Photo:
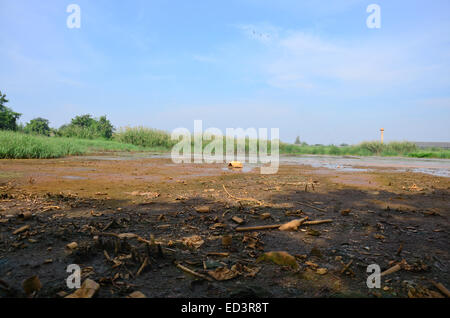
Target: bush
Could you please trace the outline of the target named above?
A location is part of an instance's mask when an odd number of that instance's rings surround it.
[[[372,154],[381,154],[384,148],[384,144],[383,144],[380,142],[362,142],[364,143],[360,143],[359,146],[362,150],[366,150],[368,152]]]
[[[25,133],[41,135],[50,136],[50,134],[51,130],[49,126],[49,121],[46,119],[42,118],[38,117],[40,118],[31,119],[29,123],[27,123],[23,130]]]
[[[70,124],[61,126],[57,132],[57,136],[68,137],[72,137],[84,139],[95,139],[100,138],[107,139],[111,139],[114,131],[114,127],[106,117],[107,116],[101,116],[98,120],[92,117],[88,113],[87,115],[77,116],[71,120]]]

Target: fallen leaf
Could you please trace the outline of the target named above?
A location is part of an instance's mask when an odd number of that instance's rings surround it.
[[[78,243],[76,242],[72,242],[66,245],[66,247],[67,249],[72,250],[76,249],[78,247]]]
[[[42,287],[42,285],[38,277],[39,276],[32,276],[24,281],[22,285],[22,286],[24,290],[27,295],[31,295],[34,292],[39,291]]]
[[[328,273],[328,269],[324,268],[318,268],[316,271],[316,273],[320,275],[324,275]]]
[[[146,295],[139,291],[134,291],[136,292],[133,292],[126,297],[128,298],[147,298]]]
[[[182,238],[182,240],[183,244],[189,247],[193,247],[198,248],[202,245],[203,245],[204,241],[199,235],[192,235],[194,236],[186,237]]]
[[[65,297],[66,298],[92,298],[99,289],[100,285],[94,281],[90,279],[86,279],[83,283],[79,289],[78,289],[73,293]]]
[[[226,267],[221,267],[214,270],[212,270],[208,271],[208,274],[218,281],[229,280],[234,278],[238,276],[239,274],[239,272],[235,270],[231,269],[231,270]]]
[[[313,262],[309,261],[305,261],[305,263],[306,265],[311,267],[313,268],[317,268],[319,265]]]
[[[256,262],[266,261],[270,261],[278,265],[287,266],[292,267],[290,268],[296,269],[299,267],[298,263],[296,261],[295,257],[284,251],[275,251],[271,252],[267,252],[259,257]]]

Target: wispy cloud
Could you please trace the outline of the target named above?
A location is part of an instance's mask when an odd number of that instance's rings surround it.
[[[264,43],[267,47],[259,53],[261,62],[259,66],[269,85],[279,88],[302,88],[306,90],[317,89],[323,92],[330,90],[334,93],[333,85],[342,89],[342,85],[351,90],[364,86],[366,91],[379,91],[385,89],[390,89],[405,85],[433,74],[438,76],[437,80],[445,80],[444,70],[450,71],[449,63],[442,58],[437,60],[426,59],[427,50],[433,38],[423,38],[419,41],[408,38],[399,39],[386,37],[382,39],[366,38],[347,39],[343,41],[317,34],[311,31],[282,29],[278,27],[264,26],[267,30],[277,30],[264,36],[259,25],[247,25],[238,27],[250,40]]]

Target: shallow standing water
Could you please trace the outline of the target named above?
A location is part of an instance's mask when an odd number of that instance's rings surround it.
[[[423,173],[437,176],[450,177],[450,159],[418,158],[392,157],[380,157],[372,156],[368,157],[348,156],[301,155],[296,156],[280,155],[280,164],[291,164],[308,165],[314,167],[320,167],[343,171],[369,171],[373,169],[381,170],[386,169],[402,172],[412,172]],[[170,154],[140,153],[133,154],[125,153],[116,155],[98,156],[84,156],[79,158],[98,160],[135,160],[149,158],[170,158]],[[249,168],[259,167],[259,164],[250,163],[246,165]],[[246,168],[246,172],[251,171]]]

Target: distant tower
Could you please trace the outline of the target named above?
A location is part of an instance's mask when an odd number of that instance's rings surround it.
[[[381,142],[383,145],[384,133],[384,128],[382,128],[380,129],[381,133]]]

